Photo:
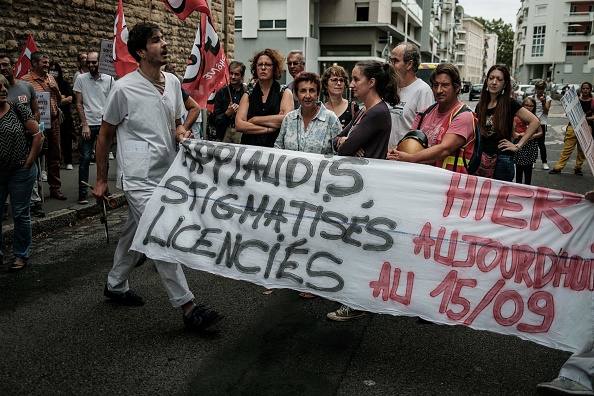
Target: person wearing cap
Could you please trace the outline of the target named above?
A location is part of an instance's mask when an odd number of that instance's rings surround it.
[[[388,149],[387,159],[390,160],[428,164],[453,170],[453,161],[446,161],[464,146],[462,156],[469,160],[474,150],[474,133],[473,116],[470,111],[460,112],[461,107],[466,106],[457,98],[462,86],[458,69],[452,63],[440,63],[432,74],[430,79],[434,98],[438,104],[429,110],[418,114],[412,126],[413,129],[419,129],[426,135],[428,144],[426,149],[411,153],[398,149],[402,146],[395,146]],[[467,173],[465,166],[457,166],[455,170],[459,173]]]

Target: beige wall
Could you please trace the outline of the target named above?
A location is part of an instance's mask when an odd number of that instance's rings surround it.
[[[0,53],[5,53],[17,59],[31,32],[40,51],[47,52],[52,58],[60,63],[67,78],[71,77],[76,70],[76,57],[78,53],[99,50],[101,39],[111,39],[113,35],[113,24],[119,0],[1,0],[0,25]],[[124,0],[124,14],[129,27],[141,21],[151,20],[159,25],[163,29],[172,60],[178,64],[178,72],[182,73],[196,33],[201,13],[195,12],[183,22],[161,2],[157,0]],[[234,0],[226,0],[226,32],[223,42],[226,47],[228,57],[233,60],[234,50],[233,40],[234,32]],[[222,24],[222,0],[212,0],[211,11],[219,36],[223,37]]]

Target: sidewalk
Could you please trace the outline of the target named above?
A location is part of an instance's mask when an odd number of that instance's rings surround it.
[[[64,165],[61,166],[60,176],[62,183],[61,191],[67,196],[68,200],[62,201],[49,197],[49,187],[47,182],[43,182],[43,190],[45,201],[42,205],[45,212],[46,216],[42,218],[36,217],[31,218],[33,235],[51,231],[68,225],[81,219],[99,214],[102,209],[96,204],[89,188],[89,204],[81,205],[77,203],[78,199],[78,151],[73,149],[73,170],[66,170]],[[119,207],[127,203],[122,190],[116,189],[116,160],[109,160],[108,185],[112,197],[116,199]],[[2,221],[2,228],[3,244],[12,243],[13,221],[9,207],[9,215],[8,220]],[[96,179],[96,165],[90,165],[89,172],[89,184],[93,185]]]

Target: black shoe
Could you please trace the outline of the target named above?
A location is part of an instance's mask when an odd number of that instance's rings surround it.
[[[574,169],[574,174],[579,176],[583,176],[583,173],[581,169]]]
[[[41,203],[38,202],[31,206],[30,211],[31,215],[35,217],[45,217],[45,212],[43,211]]]
[[[84,205],[89,203],[88,198],[88,196],[86,192],[82,192],[84,193],[79,193],[78,202],[78,204]]]
[[[549,173],[550,174],[557,174],[561,173],[561,169],[554,168],[550,170]]]
[[[189,316],[183,315],[184,324],[186,328],[192,331],[199,331],[207,328],[224,318],[224,315],[220,314],[217,312],[203,305],[197,305],[192,311]]]
[[[115,303],[120,305],[131,306],[141,306],[145,304],[143,298],[131,290],[129,290],[124,293],[116,293],[108,290],[107,283],[104,289],[104,296],[109,298]]]

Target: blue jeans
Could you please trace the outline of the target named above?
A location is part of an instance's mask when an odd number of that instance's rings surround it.
[[[4,207],[7,196],[10,196],[10,202],[14,224],[13,241],[13,254],[15,259],[20,259],[26,262],[29,258],[29,254],[32,238],[32,233],[30,215],[30,203],[33,186],[37,171],[36,167],[33,166],[29,168],[21,167],[11,170],[0,170],[0,207]],[[3,261],[3,255],[0,247],[0,261]],[[2,246],[2,235],[0,232],[0,246]]]
[[[80,161],[79,168],[79,194],[83,193],[87,193],[87,187],[82,183],[83,181],[88,183],[89,179],[89,170],[90,160],[96,139],[97,139],[100,127],[99,125],[95,126],[89,126],[90,132],[90,138],[87,140],[81,137],[79,148],[80,157],[79,160]]]
[[[515,168],[513,158],[513,156],[503,155],[498,155],[494,173],[493,179],[497,180],[508,181],[513,181],[515,174]]]

